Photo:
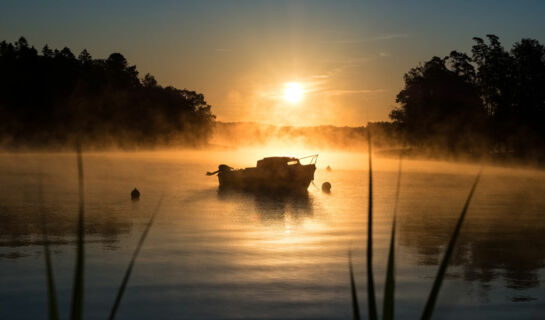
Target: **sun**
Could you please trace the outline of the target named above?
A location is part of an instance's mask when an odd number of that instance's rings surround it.
[[[284,97],[283,95],[284,100],[292,104],[295,104],[301,101],[303,97],[304,92],[303,88],[301,84],[296,82],[289,82],[285,84],[284,93]]]

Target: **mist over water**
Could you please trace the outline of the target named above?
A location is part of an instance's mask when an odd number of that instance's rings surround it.
[[[362,309],[366,308],[365,253],[367,210],[367,154],[342,151],[320,152],[314,185],[309,186],[308,196],[270,196],[235,192],[217,193],[218,178],[205,176],[206,171],[215,170],[221,162],[234,167],[255,166],[256,160],[273,155],[303,156],[316,153],[314,149],[272,145],[268,147],[190,151],[122,152],[84,153],[86,226],[85,319],[102,319],[107,316],[133,250],[160,196],[164,194],[163,205],[138,258],[118,314],[119,319],[149,318],[158,319],[317,319],[345,319],[351,317],[347,249],[352,248],[357,285]],[[545,244],[545,175],[544,171],[487,166],[468,212],[438,301],[435,317],[442,319],[529,319],[538,318],[544,308]],[[48,309],[42,246],[39,183],[43,186],[43,205],[47,217],[61,317],[68,316],[73,278],[78,197],[75,154],[0,154],[0,319],[44,318]],[[399,209],[396,251],[396,317],[417,318],[421,313],[440,261],[479,165],[404,159]],[[381,306],[397,173],[397,159],[375,157],[374,162],[375,215],[374,226],[374,269],[378,302]],[[140,201],[131,202],[129,193],[136,186],[142,193]],[[325,180],[333,185],[331,194],[324,194],[318,189]]]

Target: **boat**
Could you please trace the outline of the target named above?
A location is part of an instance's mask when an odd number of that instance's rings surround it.
[[[219,189],[224,190],[233,189],[233,190],[256,191],[291,192],[306,191],[309,185],[314,179],[314,173],[316,169],[316,163],[318,154],[301,158],[287,157],[267,157],[257,161],[256,167],[252,167],[240,169],[236,169],[224,164],[219,165],[218,170],[214,172],[206,172],[209,176],[217,174],[219,182]],[[301,164],[300,160],[310,158],[309,164]]]

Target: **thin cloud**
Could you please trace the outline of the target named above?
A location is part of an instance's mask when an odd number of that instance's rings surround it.
[[[327,43],[346,44],[365,43],[369,42],[382,41],[397,39],[409,38],[409,34],[400,33],[396,33],[398,34],[391,34],[378,36],[369,38],[359,39],[345,39],[335,40],[323,41],[323,42]]]
[[[409,36],[408,34],[400,33],[396,34],[391,34],[387,35],[379,36],[372,38],[371,38],[366,41],[375,41],[388,40],[404,38],[408,38]]]
[[[321,60],[323,61],[319,62],[325,65],[330,65],[337,66],[333,69],[341,68],[339,69],[344,69],[348,67],[358,67],[375,59],[377,58],[375,57],[370,57],[364,56],[366,57],[352,58],[341,59],[331,60]]]
[[[313,77],[313,79],[318,80],[326,80],[332,78],[350,68],[356,68],[361,67],[367,63],[374,60],[379,58],[375,56],[373,57],[368,57],[352,58],[332,60],[323,60],[319,62],[326,70],[321,77]]]
[[[389,91],[390,90],[384,89],[338,89],[334,90],[328,90],[324,91],[325,94],[333,96],[343,95],[362,94],[366,94],[381,93]]]

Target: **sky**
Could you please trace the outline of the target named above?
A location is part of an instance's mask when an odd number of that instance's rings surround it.
[[[389,112],[396,107],[395,97],[403,87],[403,75],[412,68],[434,56],[447,56],[453,49],[469,53],[475,36],[484,38],[489,33],[497,34],[507,49],[522,38],[533,38],[545,44],[545,1],[422,1],[322,1],[318,0],[300,1],[289,0],[251,1],[207,0],[185,1],[77,1],[21,1],[1,0],[0,5],[0,40],[14,42],[22,35],[39,50],[46,44],[53,48],[69,47],[77,55],[84,47],[96,58],[106,58],[110,53],[121,52],[143,77],[147,73],[154,75],[160,84],[202,92],[219,121],[249,121],[280,125],[318,125],[359,126],[371,121],[387,121]],[[303,92],[299,102],[293,103],[284,98],[286,83],[298,83]]]

